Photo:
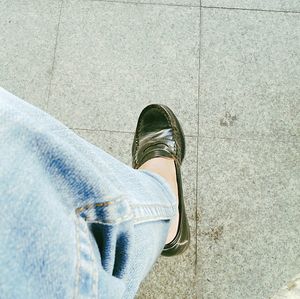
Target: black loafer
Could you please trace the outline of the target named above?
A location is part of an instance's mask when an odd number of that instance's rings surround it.
[[[180,169],[185,153],[185,140],[182,128],[177,118],[169,107],[159,104],[151,104],[144,108],[141,113],[138,120],[132,148],[132,164],[133,168],[137,169],[144,163],[150,159],[157,157],[169,157],[174,159],[175,166],[176,170],[178,190],[178,197],[179,221],[177,233],[175,237],[172,241],[165,245],[161,254],[165,256],[172,256],[180,254],[188,248],[190,241],[190,231],[183,198],[182,182]]]

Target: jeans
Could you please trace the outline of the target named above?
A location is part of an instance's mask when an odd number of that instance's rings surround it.
[[[0,299],[15,298],[133,298],[141,282],[150,270],[164,247],[171,221],[176,213],[177,207],[175,195],[164,178],[150,171],[133,169],[113,157],[104,151],[86,141],[48,114],[0,88],[0,200],[1,204],[0,223]]]

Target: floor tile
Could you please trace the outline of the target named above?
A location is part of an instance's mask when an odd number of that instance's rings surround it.
[[[190,248],[181,256],[170,258],[164,257],[160,257],[149,275],[142,284],[142,285],[136,298],[196,298],[194,283],[195,273],[196,243],[196,221],[195,217],[196,193],[196,145],[196,139],[192,137],[186,137],[187,144],[186,157],[182,165],[182,171],[184,191],[187,212],[191,228],[192,240]],[[73,130],[79,135],[88,141],[100,147],[127,165],[131,165],[131,143],[133,139],[133,133],[105,132],[101,131]]]
[[[208,136],[253,138],[260,137],[273,137],[277,139],[284,139],[293,136],[299,140],[300,116],[299,110],[300,78],[300,15],[294,14],[212,9],[203,9],[202,18],[201,54],[200,91],[200,118],[199,131],[201,135]]]
[[[197,134],[197,112],[199,16],[199,8],[148,5],[138,5],[130,4],[81,1],[67,1],[63,9],[57,48],[55,69],[49,105],[49,111],[70,126],[78,128],[103,129],[121,131],[134,131],[138,115],[147,104],[154,103],[166,104],[174,110],[181,121],[186,134]]]
[[[231,8],[255,9],[269,10],[290,11],[299,11],[300,13],[300,1],[298,0],[287,0],[289,1],[275,0],[262,1],[260,0],[201,0],[201,4],[204,6],[222,7]]]
[[[11,1],[5,0],[0,2],[0,25],[1,29],[0,36],[0,62],[1,66],[0,71],[0,85],[4,88],[17,95],[27,101],[40,107],[45,106],[52,66],[56,36],[58,22],[60,9],[60,1],[40,1],[36,0],[30,1]]]
[[[46,111],[46,101],[48,93],[48,89],[46,83],[39,80],[33,80],[29,82],[25,79],[24,81],[20,80],[21,81],[13,80],[0,80],[0,86],[5,89],[11,93],[28,102]]]
[[[234,299],[238,298],[253,299],[263,299],[268,298],[290,279],[300,271],[300,200],[300,183],[299,179],[300,167],[300,145],[292,142],[277,142],[246,140],[202,138],[199,144],[199,170],[198,182],[199,188],[198,209],[201,220],[198,224],[198,259],[197,267],[200,279],[198,292],[202,294],[204,299],[217,299],[221,298]]]

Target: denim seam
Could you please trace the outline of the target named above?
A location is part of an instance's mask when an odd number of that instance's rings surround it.
[[[96,263],[95,256],[93,251],[91,242],[89,232],[87,228],[87,226],[84,226],[85,229],[84,229],[87,236],[89,243],[88,241],[88,246],[90,255],[92,262],[92,276],[93,280],[92,289],[92,293],[94,298],[97,299],[97,295],[96,278],[97,274],[96,267]]]
[[[79,253],[80,255],[79,248],[79,229],[78,218],[75,214],[75,222],[76,240],[76,252],[77,260],[75,274],[75,282],[74,295],[74,299],[78,298],[79,288],[79,276],[80,262],[80,258]]]
[[[154,221],[164,219],[171,219],[176,215],[175,212],[175,207],[174,207],[170,209],[167,206],[168,210],[164,209],[153,209],[151,206],[147,214],[143,215],[139,210],[135,209],[134,208],[135,214],[135,216],[133,220],[135,224],[137,224],[141,222],[144,222],[148,220],[150,221]]]
[[[175,208],[175,204],[168,205],[150,204],[133,204],[129,203],[130,213],[126,213],[123,217],[119,217],[111,221],[107,220],[103,221],[101,219],[85,218],[84,220],[88,223],[95,223],[104,224],[110,225],[119,224],[126,221],[132,220],[135,222],[142,220],[150,219],[154,219],[171,218],[170,215],[174,213]],[[96,203],[90,204],[84,207],[76,208],[76,212],[82,211],[95,206],[108,206],[114,202],[106,202],[104,203]],[[139,216],[141,214],[136,210],[140,210],[145,209],[149,209],[151,215]]]
[[[126,221],[133,220],[134,222],[142,220],[153,219],[153,220],[157,219],[167,218],[171,219],[170,215],[174,210],[174,208],[167,206],[146,205],[145,205],[137,205],[131,207],[135,208],[133,207],[140,208],[149,208],[153,207],[166,208],[171,208],[171,210],[169,213],[161,210],[159,212],[161,213],[154,213],[152,208],[151,211],[151,216],[140,216],[136,217],[133,213],[128,214],[123,217],[117,219],[112,221],[107,221],[109,220],[103,221],[102,221],[98,219],[91,220],[93,219],[84,219],[89,223],[96,223],[110,225],[114,225],[119,224]]]
[[[80,292],[81,271],[88,271],[91,275],[92,283],[91,287],[89,291],[90,295],[88,296],[91,298],[98,298],[98,286],[97,288],[98,280],[98,273],[97,268],[96,257],[92,247],[89,231],[86,223],[82,223],[82,227],[80,221],[80,217],[75,215],[76,239],[77,261],[75,277],[76,276],[75,282],[74,299],[81,298],[82,294]],[[81,264],[81,252],[83,252],[82,242],[84,242],[84,246],[88,251],[88,255],[92,260],[86,261],[87,267]],[[84,267],[81,269],[82,265]],[[83,236],[80,235],[83,234]]]
[[[76,209],[75,211],[77,214],[81,212],[90,208],[96,207],[107,206],[108,206],[115,203],[119,202],[121,200],[117,200],[113,202],[111,201],[99,203],[91,203],[81,206],[77,208]]]
[[[130,203],[128,203],[130,210],[120,217],[116,217],[112,220],[102,220],[96,217],[89,217],[89,215],[86,217],[81,216],[80,213],[84,211],[92,210],[96,207],[106,207],[112,205],[117,205],[121,203],[127,199],[125,198],[118,198],[118,199],[111,201],[102,202],[98,203],[90,203],[86,205],[79,207],[75,210],[76,214],[81,217],[88,223],[111,224],[109,225],[115,224],[119,224],[126,221],[131,220],[134,216],[131,209]]]
[[[153,222],[151,221],[166,220],[171,220],[172,218],[165,216],[161,215],[163,216],[156,216],[154,219],[153,216],[141,217],[136,217],[134,220],[134,224],[138,224],[142,222],[149,221]]]
[[[123,222],[128,221],[133,219],[133,217],[132,213],[129,215],[127,215],[123,217],[116,219],[118,220],[112,221],[102,221],[98,219],[93,220],[89,220],[87,217],[86,221],[88,223],[96,223],[106,225],[104,224],[110,225],[114,225],[121,224]]]
[[[119,198],[119,195],[117,199],[115,199],[111,200],[102,202],[99,202],[89,203],[85,205],[80,206],[75,209],[76,214],[80,216],[80,214],[79,213],[85,210],[92,209],[90,208],[97,207],[103,207],[108,206],[113,204],[117,204],[123,201],[127,198]]]
[[[130,207],[134,207],[133,208],[137,207],[141,208],[146,207],[152,207],[167,208],[172,208],[176,206],[176,204],[167,205],[151,204],[130,204]]]
[[[86,206],[79,207],[76,209],[76,213],[78,213],[80,212],[96,206],[97,207],[104,206],[108,206],[112,204],[117,203],[117,201],[115,202],[111,202],[97,203],[93,203],[85,205]],[[129,203],[129,206],[134,208],[135,207],[156,207],[171,208],[174,206],[176,206],[176,204],[167,205],[155,204],[133,204]]]

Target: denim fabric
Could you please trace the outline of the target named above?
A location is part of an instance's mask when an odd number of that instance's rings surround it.
[[[0,200],[1,204],[0,223],[0,298],[131,298],[135,295],[141,282],[147,274],[163,249],[170,223],[177,210],[175,195],[164,178],[147,170],[136,170],[124,164],[102,150],[84,140],[48,114],[0,88]]]

